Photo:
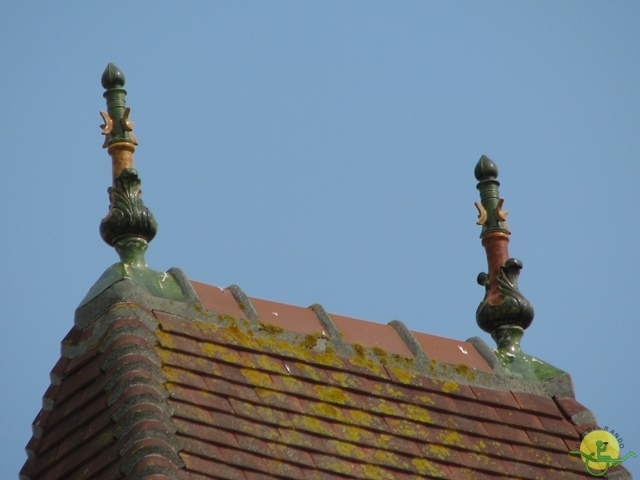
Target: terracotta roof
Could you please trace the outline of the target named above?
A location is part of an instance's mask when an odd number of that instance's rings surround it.
[[[185,292],[185,302],[155,298],[126,278],[77,310],[75,326],[63,342],[63,356],[52,371],[52,384],[45,396],[43,409],[36,419],[22,478],[38,479],[115,478],[227,478],[231,479],[280,478],[306,479],[357,478],[367,479],[442,478],[525,478],[530,479],[589,478],[579,457],[567,453],[579,444],[581,434],[595,426],[593,416],[573,398],[569,377],[543,382],[516,380],[490,367],[492,351],[478,339],[462,342],[409,331],[399,322],[385,325],[328,314],[319,305],[303,308],[246,297],[237,286],[224,289],[185,280],[179,270],[171,271]]]
[[[568,452],[579,449],[581,438],[597,426],[593,415],[575,400],[570,375],[520,350],[519,340],[533,320],[533,307],[518,289],[517,279],[523,264],[507,255],[509,229],[498,193],[497,166],[484,156],[475,168],[481,200],[477,205],[489,272],[477,277],[486,294],[476,313],[477,324],[492,335],[498,346],[492,350],[479,338],[459,341],[411,331],[398,320],[385,325],[328,313],[322,306],[298,307],[247,296],[238,286],[220,288],[189,280],[178,268],[159,273],[147,267],[143,254],[156,233],[157,224],[141,200],[140,181],[132,162],[136,142],[125,101],[124,75],[110,63],[102,77],[109,112],[102,112],[104,144],[113,160],[113,186],[109,189],[110,209],[100,226],[101,237],[119,253],[120,261],[105,271],[76,310],[75,324],[62,343],[62,355],[54,370],[27,448],[28,459],[20,474],[23,480],[125,479],[366,479],[446,478],[451,480],[492,478],[557,479],[591,478],[580,456]],[[605,478],[631,478],[623,467],[616,466]]]

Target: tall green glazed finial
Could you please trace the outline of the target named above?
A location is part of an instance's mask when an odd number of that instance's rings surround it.
[[[113,185],[108,190],[110,201],[109,214],[101,221],[100,232],[105,242],[116,248],[123,262],[135,261],[144,263],[142,255],[147,245],[154,237],[157,231],[157,224],[152,214],[144,205],[142,201],[139,178],[134,166],[133,155],[137,141],[132,131],[133,123],[129,120],[130,108],[126,106],[125,76],[114,64],[109,63],[102,76],[101,82],[105,90],[103,95],[107,104],[107,112],[100,112],[103,119],[102,132],[105,137],[104,145],[112,159]]]
[[[101,82],[105,90],[103,95],[106,100],[107,112],[99,112],[104,122],[101,126],[105,140],[103,145],[112,159],[112,186],[107,189],[110,203],[108,213],[100,224],[100,234],[105,242],[115,248],[120,258],[119,262],[107,269],[82,302],[81,306],[87,303],[108,288],[124,279],[128,279],[154,296],[173,299],[184,299],[184,294],[171,274],[152,270],[147,265],[144,257],[148,244],[157,233],[157,224],[152,214],[142,201],[141,182],[137,172],[134,168],[133,154],[137,144],[133,131],[133,123],[129,120],[130,109],[126,105],[125,76],[114,64],[109,63],[102,76]]]

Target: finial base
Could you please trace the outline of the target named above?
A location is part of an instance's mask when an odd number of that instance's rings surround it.
[[[495,329],[491,334],[492,337],[497,344],[495,351],[496,356],[502,365],[513,377],[522,378],[529,380],[544,381],[557,377],[565,373],[565,372],[535,357],[526,354],[521,350],[520,343],[524,333],[524,329],[515,325],[505,325]]]

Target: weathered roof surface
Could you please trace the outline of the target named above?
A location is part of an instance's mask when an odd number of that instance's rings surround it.
[[[237,286],[224,289],[186,280],[178,269],[170,271],[184,292],[184,302],[153,297],[125,278],[77,310],[75,326],[63,342],[63,354],[52,373],[52,384],[45,395],[43,408],[34,423],[34,435],[27,448],[29,456],[20,478],[51,479],[179,478],[184,479],[337,479],[348,478],[373,479],[437,478],[456,479],[515,478],[536,479],[591,478],[580,458],[567,452],[578,447],[581,434],[596,425],[593,416],[573,398],[569,376],[545,382],[511,379],[492,358],[493,353],[480,341],[461,342],[406,330],[399,322],[383,325],[326,313],[321,306],[302,308],[247,297]],[[609,478],[630,478],[621,466]]]

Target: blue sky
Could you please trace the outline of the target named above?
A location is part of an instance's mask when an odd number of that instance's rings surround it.
[[[179,266],[192,279],[219,286],[240,285],[250,296],[303,306],[320,303],[330,312],[386,323],[397,318],[418,331],[459,339],[480,336],[493,347],[493,341],[475,325],[475,310],[484,293],[474,279],[487,267],[476,224],[474,165],[483,153],[497,162],[512,235],[509,253],[525,263],[519,286],[535,307],[536,317],[523,338],[523,350],[571,373],[579,401],[594,412],[600,424],[622,433],[626,451],[640,451],[638,314],[640,243],[637,208],[640,171],[640,3],[627,1],[497,2],[129,2],[125,5],[41,1],[5,3],[0,20],[2,114],[0,124],[4,172],[0,192],[4,224],[0,241],[4,270],[0,361],[3,366],[0,474],[12,478],[25,462],[25,448],[63,338],[73,325],[73,312],[89,288],[118,256],[99,238],[98,223],[107,212],[111,162],[101,145],[99,110],[105,110],[100,77],[108,61],[123,70],[139,146],[134,157],[143,183],[144,201],[158,219],[159,233],[149,247],[148,264],[159,271]],[[640,458],[624,464],[640,476]]]

